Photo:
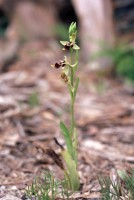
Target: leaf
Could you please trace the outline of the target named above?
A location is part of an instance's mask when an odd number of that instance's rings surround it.
[[[60,128],[64,137],[67,147],[68,151],[72,157],[73,159],[73,148],[71,139],[70,134],[67,128],[63,122],[61,120],[60,123]]]
[[[74,161],[68,152],[69,151],[64,150],[63,152],[62,150],[62,155],[64,160],[65,160],[67,168],[68,169],[67,174],[70,184],[70,186],[73,191],[77,191],[78,190],[80,185],[79,180],[79,176],[77,171],[75,162]]]
[[[76,150],[77,148],[77,144],[78,140],[77,142],[78,135],[77,137],[77,131],[75,127],[74,129],[74,140],[73,145]]]
[[[74,160],[77,166],[78,161],[77,156],[78,158],[77,153],[77,144],[78,140],[77,142],[78,135],[77,137],[77,131],[75,127],[74,132],[74,139],[73,144],[74,156]]]

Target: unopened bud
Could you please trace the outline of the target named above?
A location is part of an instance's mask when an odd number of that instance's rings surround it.
[[[61,75],[62,81],[63,79],[65,83],[68,83],[69,79],[67,75],[66,76],[65,72],[62,72]]]
[[[69,36],[70,42],[75,42],[76,38],[77,32],[76,22],[72,22],[69,28]]]

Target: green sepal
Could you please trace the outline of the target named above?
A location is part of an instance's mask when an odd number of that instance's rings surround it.
[[[67,41],[60,41],[60,42],[64,47],[66,45]]]
[[[80,185],[79,180],[79,176],[77,171],[75,162],[74,161],[70,155],[68,151],[65,150],[61,152],[62,156],[65,161],[67,168],[66,174],[68,179],[69,179],[70,187],[71,190],[75,191],[79,190]]]
[[[74,44],[73,47],[74,50],[79,50],[80,48],[78,45]]]

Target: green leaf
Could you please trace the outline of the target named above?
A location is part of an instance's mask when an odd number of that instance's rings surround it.
[[[77,148],[77,131],[75,127],[74,130],[74,140],[73,145],[76,150]]]
[[[72,142],[69,131],[65,125],[61,120],[60,122],[60,128],[65,140],[67,147],[68,151],[72,157],[73,159],[73,149]]]
[[[70,184],[71,189],[74,191],[80,190],[79,189],[80,184],[79,181],[79,176],[77,171],[75,162],[74,161],[68,152],[69,151],[64,150],[63,152],[62,150],[62,155],[64,160],[65,160],[67,168],[67,174]]]
[[[78,158],[77,153],[77,143],[78,143],[77,139],[78,137],[76,128],[74,128],[74,138],[73,145],[74,155],[74,159],[77,166],[78,160],[78,159],[77,156]]]

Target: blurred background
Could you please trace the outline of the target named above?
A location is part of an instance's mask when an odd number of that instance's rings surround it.
[[[134,0],[82,0],[39,0],[0,0],[0,43],[1,41],[0,50],[0,68],[3,72],[8,67],[10,62],[16,62],[16,58],[19,57],[18,51],[25,42],[42,39],[45,48],[48,44],[54,48],[58,48],[58,40],[68,40],[68,26],[73,21],[77,22],[79,35],[78,36],[78,41],[81,47],[81,60],[88,65],[86,65],[86,70],[96,70],[100,69],[104,71],[108,72],[114,69],[116,73],[122,76],[126,76],[133,81],[134,77],[134,62],[133,58],[134,34]]]

